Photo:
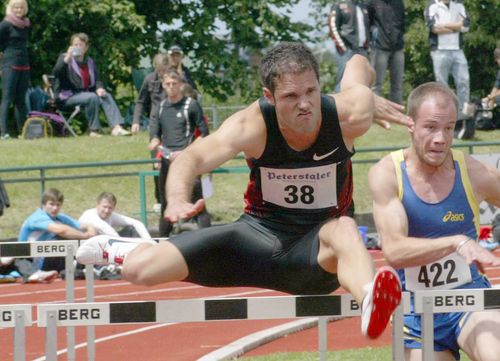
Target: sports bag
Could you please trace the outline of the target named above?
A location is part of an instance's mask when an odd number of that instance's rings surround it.
[[[53,129],[49,118],[38,116],[31,116],[26,119],[22,131],[22,139],[31,139],[53,137]]]

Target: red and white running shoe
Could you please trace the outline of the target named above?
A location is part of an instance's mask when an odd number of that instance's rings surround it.
[[[370,288],[363,300],[361,309],[362,313],[361,317],[362,319],[361,330],[363,335],[373,339],[379,337],[386,327],[390,319],[392,314],[399,304],[401,300],[401,284],[398,276],[396,272],[392,267],[385,266],[378,269]]]
[[[99,235],[90,238],[83,243],[78,249],[76,253],[76,258],[77,262],[84,265],[91,264],[97,265],[118,264],[122,264],[126,256],[137,246],[142,243],[149,243],[156,244],[154,240],[137,238],[114,237],[103,235]]]

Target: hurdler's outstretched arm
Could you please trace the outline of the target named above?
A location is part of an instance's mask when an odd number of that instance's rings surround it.
[[[228,118],[216,131],[198,141],[193,143],[180,154],[171,165],[167,182],[167,190],[168,206],[165,212],[164,216],[172,222],[191,217],[203,209],[204,203],[203,199],[198,200],[195,204],[191,204],[191,194],[194,181],[198,175],[209,172],[231,159],[241,152],[245,153],[247,157],[258,157],[264,148],[266,131],[258,103],[254,102],[250,106]]]
[[[356,138],[365,134],[373,123],[377,123],[385,128],[390,128],[390,123],[399,124],[405,126],[411,126],[413,123],[412,119],[403,113],[404,107],[374,94],[370,88],[375,76],[374,71],[365,56],[355,55],[347,62],[346,67],[341,83],[341,92],[336,94],[332,94],[336,101],[338,113],[342,130],[342,134],[346,145],[350,148]]]

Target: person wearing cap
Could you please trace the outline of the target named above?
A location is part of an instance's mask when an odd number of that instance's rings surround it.
[[[184,54],[182,48],[177,45],[173,45],[168,49],[169,61],[169,66],[177,71],[183,78],[183,82],[190,85],[194,89],[198,92],[196,85],[192,79],[191,74],[189,70],[182,62]]]

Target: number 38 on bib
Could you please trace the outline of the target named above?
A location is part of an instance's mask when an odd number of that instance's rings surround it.
[[[337,206],[336,177],[336,163],[327,165],[307,168],[289,169],[279,169],[275,168],[261,167],[261,183],[263,200],[285,208],[304,209],[319,209]]]

